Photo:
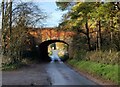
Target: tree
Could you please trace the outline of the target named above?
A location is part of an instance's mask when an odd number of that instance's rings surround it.
[[[90,38],[89,32],[90,34],[88,23],[88,21],[89,17],[88,19],[90,12],[91,12],[94,5],[95,4],[89,3],[79,3],[81,2],[77,3],[73,6],[69,16],[70,20],[69,19],[69,24],[71,20],[72,24],[71,22],[72,26],[71,28],[75,30],[77,30],[77,32],[82,33],[84,33],[87,37],[87,42],[89,47],[89,51],[91,49]],[[84,27],[85,26],[86,31],[85,29],[84,31]],[[81,25],[85,25],[83,26]]]
[[[69,9],[69,11],[72,5],[73,7],[74,3],[75,2],[71,2],[74,0],[72,0],[68,2],[66,1],[67,2],[62,2],[62,0],[58,0],[57,2],[56,0],[56,4],[59,8],[59,9],[63,11]]]
[[[101,2],[87,3],[77,2],[72,5],[71,4],[71,9],[68,10],[68,13],[63,17],[65,17],[63,21],[60,25],[60,27],[67,30],[71,30],[77,32],[79,36],[79,33],[81,33],[85,34],[87,38],[87,42],[89,47],[89,49],[93,49],[93,46],[95,49],[95,43],[96,45],[96,49],[103,49],[106,45],[106,48],[108,43],[110,48],[114,47],[114,34],[118,32],[115,31],[119,31],[118,29],[119,23],[118,21],[119,19],[117,15],[118,13],[119,15],[119,5],[120,3],[110,2],[112,3],[99,3]],[[67,9],[69,5],[64,3],[65,2],[61,3],[61,1],[59,5],[60,9],[65,10]],[[64,8],[61,7],[64,5]],[[116,45],[118,46],[117,43]],[[70,1],[69,3],[71,3]],[[118,38],[118,35],[117,36]]]
[[[42,11],[38,6],[31,2],[23,2],[16,4],[12,9],[12,4],[14,4],[14,2],[10,1],[12,2],[5,2],[7,3],[2,2],[3,12],[2,11],[3,17],[2,25],[3,30],[2,28],[3,32],[2,30],[3,42],[4,54],[8,55],[11,59],[12,62],[15,62],[21,60],[21,56],[24,49],[25,49],[24,46],[26,41],[30,41],[27,39],[28,35],[28,30],[29,28],[39,26],[39,27],[43,25],[42,22],[42,21],[46,19],[47,16]]]
[[[8,42],[10,38],[10,33],[11,35],[10,31],[11,33],[11,15],[12,3],[7,1],[6,2],[3,0],[2,3],[2,45],[4,55],[7,51],[6,49],[7,45],[7,41]]]
[[[13,21],[15,25],[18,25],[19,21],[23,21],[21,22],[25,25],[23,26],[31,27],[35,26],[35,27],[39,26],[37,27],[41,27],[42,24],[43,26],[42,22],[47,16],[46,17],[45,12],[44,14],[40,8],[37,8],[39,7],[31,2],[27,2],[25,3],[21,3],[16,6],[13,10]]]

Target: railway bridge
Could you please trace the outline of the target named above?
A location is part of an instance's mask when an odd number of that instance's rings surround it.
[[[24,50],[31,51],[31,49],[34,53],[34,57],[35,56],[37,55],[40,60],[46,61],[50,61],[49,54],[49,50],[53,48],[52,47],[55,49],[61,48],[61,45],[65,47],[64,51],[66,48],[67,53],[71,52],[70,51],[70,47],[72,39],[72,37],[74,34],[73,32],[60,30],[55,28],[30,28],[28,31],[28,36],[26,40],[26,47],[25,45],[26,49]]]

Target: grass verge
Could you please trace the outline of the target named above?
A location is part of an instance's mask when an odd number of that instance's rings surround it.
[[[96,75],[102,78],[102,79],[109,80],[115,83],[116,84],[118,84],[118,75],[119,77],[118,72],[118,65],[116,64],[117,65],[104,64],[90,61],[80,60],[79,61],[74,59],[70,60],[69,59],[67,63],[78,69],[86,72],[92,74]]]

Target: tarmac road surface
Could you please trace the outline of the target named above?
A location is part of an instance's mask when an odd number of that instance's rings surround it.
[[[83,76],[78,73],[63,63],[55,62],[53,63],[48,63],[36,64],[32,64],[30,65],[17,70],[11,71],[3,71],[2,74],[2,84],[5,85],[89,85],[89,86],[90,87],[90,85],[94,86],[92,85],[97,85],[97,84]]]
[[[97,84],[90,80],[77,73],[77,72],[70,68],[66,65],[64,63],[54,62],[55,63],[50,63],[46,65],[46,70],[48,74],[48,75],[51,79],[51,84],[54,85],[97,85]]]

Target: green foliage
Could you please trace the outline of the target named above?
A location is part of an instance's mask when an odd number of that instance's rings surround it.
[[[80,51],[76,50],[74,53],[73,59],[79,60],[83,60],[86,56],[86,51],[84,50],[78,50]]]
[[[87,39],[86,36],[79,34],[77,34],[73,36],[72,43],[72,47],[76,49],[74,50],[80,50],[81,49],[88,50],[87,44],[86,43]]]
[[[119,79],[118,74],[118,65],[117,64],[115,65],[109,65],[111,64],[107,65],[109,64],[98,63],[90,61],[86,61],[80,60],[80,61],[73,59],[71,60],[69,60],[68,63],[69,64],[80,70],[87,72],[91,74],[93,74],[99,76],[101,79],[101,77],[106,80],[110,80],[116,83],[117,85],[118,83],[118,77]]]
[[[114,64],[112,65],[118,64],[118,63],[120,52],[114,51],[109,50],[111,51],[90,51],[88,52],[84,50],[78,50],[80,51],[77,50],[74,52],[73,59],[80,60],[87,60],[100,63],[107,64]]]
[[[56,5],[60,8],[58,9],[65,10],[66,10],[70,4],[70,2],[66,2],[66,0],[64,0],[65,2],[63,4],[63,0],[62,1],[61,3],[61,0],[58,0],[56,3]],[[71,0],[71,1],[72,1],[73,0]]]
[[[103,79],[110,80],[116,83],[118,83],[118,77],[119,79],[118,74],[119,72],[117,71],[119,70],[118,68],[119,60],[120,52],[114,51],[93,51],[89,52],[82,50],[79,51],[74,53],[74,55],[73,59],[69,60],[68,59],[68,63],[72,65],[81,70],[83,70],[92,74],[98,75],[99,76],[103,78]]]
[[[120,52],[112,51],[90,51],[92,52],[87,52],[86,55],[85,59],[88,60],[102,63],[107,64],[118,64],[118,61]]]
[[[64,19],[60,26],[61,27],[67,30],[73,31],[77,34],[72,37],[72,43],[70,44],[72,51],[73,52],[69,52],[72,54],[70,64],[74,65],[79,68],[79,67],[89,72],[95,73],[100,76],[101,76],[106,79],[109,80],[109,79],[115,82],[117,82],[118,78],[117,75],[119,74],[117,73],[118,67],[118,62],[120,55],[120,29],[120,7],[119,9],[120,3],[111,2],[107,3],[103,3],[105,4],[99,2],[89,3],[90,2],[85,3],[81,2],[76,2],[78,3],[74,3],[68,11],[67,15]],[[63,3],[62,5],[60,4],[59,3],[59,7],[62,7],[64,4],[66,9],[66,7],[69,7]],[[87,52],[88,48],[90,48],[90,50],[95,50],[93,51],[88,51]]]
[[[103,49],[101,50],[110,49],[117,49],[119,52],[120,46],[119,42],[120,43],[119,37],[120,35],[118,34],[120,30],[119,31],[120,26],[119,24],[120,18],[119,13],[120,15],[119,8],[120,3],[111,2],[109,3],[103,3],[105,4],[98,2],[99,3],[93,2],[94,3],[88,2],[85,3],[81,2],[76,2],[78,3],[74,3],[68,11],[67,16],[68,17],[65,17],[63,21],[60,25],[63,29],[75,31],[77,34],[81,33],[83,33],[79,35],[81,36],[85,36],[84,35],[87,37],[87,41],[85,37],[84,40],[85,40],[85,44],[88,44],[89,48],[93,50],[98,49]],[[77,42],[80,41],[77,39],[73,41],[73,45],[80,44],[84,41]],[[59,7],[63,7],[61,6],[65,5],[65,8],[68,7],[65,3],[62,3],[57,6]],[[84,46],[85,45],[81,46],[84,47]]]

